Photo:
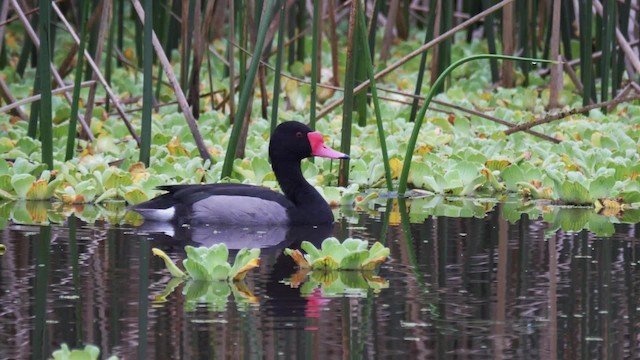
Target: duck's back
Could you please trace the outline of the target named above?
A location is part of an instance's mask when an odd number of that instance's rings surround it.
[[[175,221],[181,223],[201,224],[254,225],[282,225],[289,224],[290,220],[289,211],[295,207],[284,195],[263,187],[241,184],[223,184],[189,185],[172,185],[158,187],[168,192],[149,201],[131,207],[131,209],[142,214],[146,220],[157,221]]]

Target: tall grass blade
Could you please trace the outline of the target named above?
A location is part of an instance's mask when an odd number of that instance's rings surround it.
[[[374,0],[372,12],[372,16],[369,24],[368,31],[368,41],[371,57],[374,58],[375,49],[376,41],[376,37],[378,21],[377,20],[383,0]]]
[[[277,48],[275,69],[273,91],[272,112],[270,124],[270,132],[272,134],[278,122],[278,110],[280,94],[281,72],[283,59],[284,45],[284,37],[286,18],[286,0],[279,0],[280,13],[277,43]]]
[[[118,99],[100,71],[96,63],[92,59],[88,52],[85,49],[84,56],[88,64],[92,69],[98,81],[104,88],[106,92],[111,99],[114,106],[137,144],[141,143],[139,137],[128,119],[128,117],[121,105]],[[52,7],[55,12],[64,25],[67,30],[76,44],[80,44],[80,39],[64,16],[55,2],[53,2]],[[89,135],[89,139],[93,141],[94,140],[93,135],[83,118],[79,114],[79,120],[85,132]],[[65,84],[55,70],[55,68],[52,68],[53,75],[61,86]],[[63,93],[70,103],[73,102],[67,93]]]
[[[298,0],[297,15],[297,30],[298,28],[297,34],[301,33],[305,30],[306,20],[306,6],[305,8],[306,0]],[[300,36],[297,41],[296,48],[296,56],[298,61],[304,62],[305,58],[305,36]]]
[[[24,36],[25,40],[23,45],[21,51],[17,66],[16,71],[22,78],[27,66],[30,59],[33,59],[32,52],[38,51],[35,47],[31,38],[28,34],[28,30],[26,28]],[[31,22],[31,27],[35,29],[39,27],[39,17],[37,13],[32,15]],[[29,10],[27,7],[25,10]]]
[[[602,21],[604,27],[602,32],[603,40],[602,45],[601,68],[601,72],[600,76],[601,80],[601,92],[600,101],[603,102],[609,100],[610,80],[611,80],[612,48],[616,44],[615,33],[616,24],[615,19],[615,14],[616,0],[605,0],[603,4]],[[601,109],[604,113],[607,111],[606,107]]]
[[[352,127],[354,88],[355,72],[354,49],[357,45],[356,22],[357,24],[357,13],[360,1],[353,1],[351,5],[349,21],[348,42],[346,52],[346,64],[344,86],[344,97],[343,116],[341,140],[341,151],[346,154],[350,154],[351,135]],[[349,159],[340,162],[339,175],[338,182],[339,186],[347,186],[349,177]]]
[[[433,37],[435,22],[436,11],[433,11],[436,7],[437,0],[430,0],[429,5],[429,12],[427,20],[427,26],[425,34],[424,44],[428,43]],[[426,67],[426,63],[427,59],[428,51],[424,51],[421,56],[420,65],[418,75],[416,82],[416,87],[414,93],[416,95],[420,95]],[[409,122],[414,122],[417,113],[419,102],[419,98],[415,97],[413,101],[410,115]]]
[[[616,50],[616,60],[613,64],[612,73],[612,89],[615,93],[620,87],[622,81],[622,77],[624,70],[624,54],[621,48],[620,50]],[[627,39],[629,38],[628,30],[629,20],[630,16],[619,16],[619,27],[621,30],[623,36]],[[624,3],[619,3],[619,14],[630,14],[631,4],[631,0],[625,0]],[[636,12],[636,16],[640,19],[640,12]]]
[[[392,176],[388,153],[386,143],[386,137],[377,92],[375,80],[375,71],[368,46],[366,24],[364,13],[360,5],[358,13],[358,23],[359,29],[358,33],[360,37],[360,42],[365,48],[361,55],[366,61],[366,67],[371,83],[370,87],[375,110],[376,122],[381,150],[385,172],[385,180],[388,192],[393,190]]]
[[[171,16],[170,11],[172,4],[173,0],[169,0],[165,5],[160,7],[158,17],[159,24],[158,31],[161,35],[159,39],[163,45],[164,53],[170,53],[170,39],[173,36],[169,36],[170,32]],[[160,99],[162,86],[163,86],[163,72],[162,67],[158,67],[156,76],[157,78],[156,82],[155,97],[156,99]]]
[[[125,0],[117,0],[117,32],[116,45],[119,50],[124,51],[124,4]],[[118,61],[118,67],[122,67],[123,63],[120,58]]]
[[[291,39],[294,39],[296,35],[297,23],[293,19],[298,10],[298,4],[304,2],[300,1],[296,1],[298,2],[293,2],[290,8],[289,14],[287,21],[287,35],[289,40],[289,44],[287,52],[287,63],[290,67],[296,60],[296,55],[295,42]]]
[[[530,50],[529,31],[528,33],[529,27],[526,25],[530,22],[529,15],[529,8],[530,0],[517,0],[516,3],[518,20],[519,22],[519,40],[521,51],[521,55],[524,57],[530,57],[531,52]],[[520,67],[524,76],[524,87],[529,83],[529,73],[531,69],[531,64],[528,62],[520,62]]]
[[[355,67],[354,84],[359,84],[367,80],[367,66],[366,59],[363,53],[365,47],[359,39],[354,45],[357,50],[354,55],[354,63]],[[354,94],[354,106],[355,110],[358,115],[358,126],[366,126],[367,122],[368,97],[368,93],[370,93],[370,88],[365,92]],[[359,34],[360,29],[356,26],[355,32]],[[354,35],[359,38],[358,34]]]
[[[212,2],[209,2],[203,18],[201,8],[201,0],[195,0],[193,19],[194,23],[190,26],[192,41],[192,56],[190,69],[189,82],[188,100],[191,106],[193,117],[198,118],[200,114],[200,89],[201,83],[200,76],[205,47],[206,49],[206,37],[204,29],[209,29],[208,24],[211,20],[212,10],[213,12]]]
[[[581,80],[584,88],[583,95],[583,105],[588,105],[592,100],[596,101],[594,92],[595,86],[593,77],[592,58],[592,31],[591,27],[592,19],[592,0],[579,0],[579,13],[580,19],[579,23],[580,29],[580,60]]]
[[[106,34],[112,7],[112,0],[104,0],[101,4],[102,8],[100,16],[97,39],[94,52],[94,62],[97,68],[100,67]],[[86,122],[90,124],[93,114],[93,109],[95,105],[95,101],[97,86],[90,87],[86,103],[85,116]],[[88,67],[87,72],[93,81],[98,79],[97,69],[95,72],[92,67]]]
[[[313,2],[312,36],[311,59],[311,81],[310,104],[309,125],[311,129],[315,130],[316,116],[317,87],[319,68],[319,63],[320,59],[319,54],[319,49],[321,46],[320,28],[321,18],[321,10],[322,0],[317,0]]]
[[[246,11],[245,2],[240,1],[236,8],[237,20],[238,20],[236,24],[239,28],[240,46],[245,49],[248,49],[248,18],[246,15]],[[244,88],[244,83],[245,85],[247,74],[246,76],[247,65],[246,67],[247,58],[247,54],[241,51],[239,54],[239,81],[238,86],[240,89]],[[235,114],[234,116],[234,122],[235,120]]]
[[[235,0],[230,0],[228,5],[229,15],[229,38],[227,50],[228,54],[228,63],[229,95],[229,112],[228,116],[230,125],[234,123],[235,115],[235,77],[236,79],[235,70],[235,48],[231,42],[236,42],[236,29],[235,25],[236,13],[234,4]]]
[[[417,116],[408,144],[404,160],[398,188],[398,195],[404,195],[406,191],[408,178],[413,154],[416,144],[418,135],[427,110],[432,99],[436,93],[435,89],[440,86],[452,71],[459,66],[467,62],[480,59],[488,59],[492,58],[508,60],[531,61],[549,63],[556,63],[554,61],[503,55],[489,54],[480,54],[466,57],[455,62],[448,67],[440,74],[427,94],[420,110]]]
[[[153,85],[152,81],[153,65],[153,48],[152,44],[153,30],[153,0],[144,0],[143,46],[143,69],[144,73],[143,80],[143,106],[141,122],[141,135],[140,154],[139,161],[145,164],[145,167],[149,167],[150,161],[151,129],[153,102]]]
[[[39,100],[32,103],[30,109],[28,130],[27,133],[28,136],[35,139],[37,137],[38,127],[38,122],[40,111],[40,102]],[[39,96],[40,94],[40,88],[39,84],[40,72],[38,67],[35,74],[34,81],[33,94]]]
[[[113,65],[115,54],[114,47],[116,24],[116,16],[111,16],[111,19],[109,20],[110,24],[107,40],[106,48],[105,71],[105,79],[107,83],[111,84],[111,80],[113,71]],[[108,113],[110,110],[110,100],[107,96],[105,108]],[[83,51],[80,51],[78,57],[82,58]]]
[[[448,37],[438,45],[437,56],[437,73],[440,74],[451,64],[451,50],[452,40]],[[453,27],[453,1],[443,1],[440,24],[440,34],[445,33]],[[444,83],[442,83],[439,88],[436,89],[437,92],[442,92],[444,89]]]
[[[183,92],[175,75],[172,66],[163,50],[161,45],[154,32],[152,34],[152,40],[154,49],[160,63],[163,68],[176,97],[180,109],[183,113],[201,157],[205,160],[209,160],[210,158],[208,150],[198,129],[197,123],[190,111],[189,106]],[[144,11],[138,0],[132,0],[133,7],[138,16],[141,21],[144,21]]]
[[[65,161],[71,160],[73,158],[75,151],[75,142],[77,131],[77,125],[79,102],[81,88],[82,76],[84,65],[84,54],[86,46],[86,42],[87,26],[85,25],[89,12],[90,1],[84,1],[82,4],[80,18],[78,26],[80,30],[80,42],[77,57],[75,73],[73,94],[72,99],[71,114],[69,122],[65,157]]]
[[[42,146],[42,162],[47,165],[49,170],[53,170],[53,146],[52,129],[51,70],[50,66],[51,55],[50,51],[51,47],[50,37],[51,21],[51,1],[47,0],[39,0],[40,11],[39,32],[39,38],[40,44],[39,51],[38,68],[40,73],[39,82],[39,87],[41,95],[40,106],[40,117],[39,121],[40,139]]]
[[[247,81],[244,83],[240,94],[237,112],[226,152],[221,175],[221,178],[230,177],[240,134],[248,107],[247,107],[251,93],[254,84],[258,66],[260,62],[264,43],[268,28],[275,0],[267,0],[259,26],[254,53],[247,74]]]
[[[496,41],[495,31],[494,16],[491,14],[485,18],[484,27],[487,39],[487,44],[489,53],[493,54],[497,54]],[[492,81],[494,84],[499,82],[500,78],[498,67],[497,59],[490,59],[490,65]],[[482,0],[483,7],[488,8],[493,0]]]
[[[573,36],[572,31],[572,24],[575,20],[573,16],[573,2],[566,1],[562,1],[561,7],[561,37],[563,45],[564,57],[568,60],[573,60],[573,53],[572,49],[571,42]],[[532,57],[536,57],[536,53],[532,53]]]

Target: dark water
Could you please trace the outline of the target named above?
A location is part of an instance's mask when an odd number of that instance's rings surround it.
[[[370,211],[350,214],[328,229],[300,229],[288,233],[257,233],[256,238],[281,237],[279,245],[263,251],[261,267],[250,272],[243,286],[221,282],[198,289],[172,283],[162,261],[151,254],[151,247],[159,247],[175,259],[182,258],[184,241],[199,239],[196,234],[176,233],[177,240],[99,221],[89,225],[71,216],[63,225],[44,226],[7,224],[1,232],[6,251],[0,258],[0,357],[4,359],[47,359],[63,342],[74,348],[93,343],[106,355],[117,354],[121,359],[306,358],[327,359],[331,358],[580,359],[636,359],[640,357],[640,228],[634,224],[612,224],[613,236],[600,238],[587,231],[555,230],[539,217],[523,214],[514,222],[505,221],[505,206],[497,205],[480,218],[412,216],[414,223],[403,227],[400,221],[409,219],[388,207],[389,212]],[[296,270],[291,260],[280,253],[283,246],[296,246],[300,240],[316,241],[330,233],[340,239],[352,237],[383,241],[391,250],[391,256],[377,272],[387,288],[345,288],[317,283],[291,287],[291,278]],[[226,237],[245,242],[245,234],[224,233]],[[175,288],[162,303],[158,296]]]

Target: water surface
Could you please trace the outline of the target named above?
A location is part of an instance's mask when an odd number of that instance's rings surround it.
[[[63,342],[74,348],[94,343],[106,355],[117,354],[121,359],[302,358],[355,358],[378,359],[404,358],[516,359],[529,358],[552,359],[632,359],[640,357],[640,245],[638,224],[610,224],[613,234],[602,238],[586,230],[568,231],[529,213],[514,218],[505,205],[494,205],[481,217],[437,217],[413,211],[405,216],[393,203],[376,211],[350,212],[328,228],[263,231],[217,231],[218,238],[164,229],[168,235],[102,221],[89,224],[72,216],[60,224],[43,226],[7,223],[1,233],[6,253],[0,257],[0,358],[7,359],[48,358]],[[221,241],[221,237],[240,243],[250,241],[276,242],[263,250],[261,267],[250,272],[244,284],[220,283],[198,287],[187,283],[173,283],[161,260],[151,255],[151,248],[159,247],[176,260],[184,257],[184,243]],[[330,235],[342,239],[353,237],[382,242],[391,249],[391,257],[380,267],[372,289],[363,278],[322,279],[316,283],[298,273],[292,261],[281,253],[284,247],[297,247],[302,240],[317,242]]]

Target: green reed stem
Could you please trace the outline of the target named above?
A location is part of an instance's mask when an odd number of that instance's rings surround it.
[[[233,126],[222,169],[221,176],[223,178],[231,176],[232,169],[239,138],[245,117],[252,88],[254,84],[258,66],[262,57],[262,51],[264,43],[266,37],[275,0],[268,0],[263,10],[263,15],[261,18],[254,51],[247,74],[247,79],[243,85],[239,98],[238,109]]]
[[[341,146],[341,152],[349,155],[350,151],[353,111],[355,69],[354,62],[354,52],[357,42],[356,27],[357,11],[360,1],[354,1],[351,6],[349,21],[349,33],[346,54],[346,62],[344,86],[343,119],[342,123]],[[349,177],[349,159],[340,162],[339,177],[338,182],[339,186],[347,186]]]
[[[359,29],[358,34],[360,37],[360,43],[363,44],[364,51],[360,54],[366,62],[366,67],[369,76],[371,93],[376,117],[376,122],[384,166],[387,189],[389,191],[393,190],[392,176],[386,142],[386,135],[384,129],[377,92],[375,78],[375,71],[372,60],[370,50],[368,46],[365,16],[361,5],[358,8],[358,23]]]
[[[153,100],[153,85],[152,81],[153,63],[153,47],[152,43],[153,29],[153,0],[144,0],[144,7],[143,42],[143,108],[141,122],[141,134],[140,155],[139,160],[149,168],[150,158],[151,127]]]
[[[275,73],[273,92],[273,94],[271,124],[270,130],[272,134],[278,122],[278,109],[280,93],[281,73],[283,59],[284,43],[284,37],[286,18],[286,0],[279,0],[280,10],[280,14],[278,34]]]
[[[160,29],[156,29],[156,32],[161,35],[160,40],[166,53],[170,53],[170,49],[169,32],[171,16],[170,15],[170,0],[166,7],[167,8],[160,7],[158,17]],[[155,97],[159,101],[163,84],[162,80],[164,71],[160,65],[157,70],[156,80]]]
[[[530,49],[529,34],[528,32],[529,28],[526,24],[530,21],[528,8],[529,6],[529,0],[517,0],[516,5],[518,9],[517,14],[518,20],[520,24],[519,28],[520,46],[522,50],[522,57],[530,57]],[[529,73],[532,65],[528,62],[521,62],[521,69],[524,76],[524,85],[526,86],[529,82]]]
[[[424,51],[421,56],[420,65],[414,93],[416,95],[420,95],[423,81],[425,73],[428,51]],[[424,44],[428,43],[433,37],[436,12],[430,10],[427,21],[427,28],[425,32]],[[413,101],[409,121],[414,123],[418,108],[419,102],[419,98],[415,97]],[[431,0],[429,9],[435,9],[437,0]]]
[[[80,33],[80,42],[77,54],[77,62],[75,71],[74,86],[72,97],[72,104],[68,130],[65,161],[71,160],[73,158],[75,151],[75,142],[77,131],[77,125],[79,102],[81,88],[82,76],[84,64],[84,53],[86,46],[86,41],[87,27],[85,25],[89,12],[90,1],[84,1],[82,4],[81,14],[79,23]]]
[[[580,58],[582,83],[584,88],[583,97],[583,105],[588,105],[593,96],[594,84],[593,79],[592,56],[592,33],[591,29],[592,15],[592,1],[588,0],[580,0],[579,13],[580,19],[579,23],[580,29]]]
[[[320,7],[321,1],[315,0],[313,3],[312,44],[311,51],[311,81],[310,104],[309,127],[313,130],[315,130],[316,116],[317,84],[318,78],[318,49],[320,45],[319,42],[319,25],[321,20]]]
[[[105,72],[105,79],[108,84],[111,84],[112,75],[113,71],[113,64],[115,56],[114,51],[114,47],[115,33],[116,27],[115,25],[116,21],[115,17],[112,17],[110,27],[108,31],[108,35],[106,47]],[[107,112],[111,111],[110,110],[110,99],[107,95],[105,106]],[[82,55],[78,56],[83,57]],[[82,37],[81,40],[82,43]],[[79,53],[80,54],[84,53]]]
[[[437,90],[444,82],[447,77],[454,69],[463,64],[470,61],[482,59],[489,59],[493,58],[497,59],[552,63],[558,63],[550,60],[537,59],[503,55],[493,54],[480,54],[466,57],[459,60],[447,67],[438,77],[427,94],[421,108],[417,115],[409,141],[405,157],[399,182],[398,194],[403,196],[406,191],[409,172],[412,158],[421,126],[430,102],[437,92]]]
[[[51,171],[53,168],[53,149],[52,126],[52,105],[51,82],[51,56],[50,52],[51,46],[50,41],[51,5],[51,1],[45,0],[39,0],[40,10],[39,35],[40,45],[38,63],[38,68],[40,72],[39,86],[41,95],[40,106],[40,121],[39,119],[40,138],[42,146],[42,162],[46,164]]]
[[[621,48],[616,51],[616,59],[613,65],[612,70],[612,89],[614,93],[618,90],[622,81],[622,76],[625,68],[624,63],[625,56]],[[630,16],[620,16],[620,22],[619,26],[623,35],[627,39],[629,39],[628,31],[628,27],[629,21]],[[630,14],[631,0],[625,0],[624,3],[619,3],[619,14]]]
[[[490,54],[496,54],[497,52],[495,31],[494,24],[494,14],[490,14],[485,18],[484,25],[484,29],[486,33],[488,49]],[[498,64],[496,59],[490,59],[490,65],[492,81],[493,83],[497,83],[500,81],[500,77],[498,68]],[[488,8],[493,5],[491,0],[482,0],[482,5],[484,9]]]
[[[601,69],[601,96],[600,101],[603,102],[609,100],[609,82],[611,78],[612,48],[616,42],[615,35],[615,0],[606,0],[606,2],[603,1],[603,11],[602,15],[603,19],[604,30],[602,46]],[[606,107],[603,107],[601,111],[606,112]]]

